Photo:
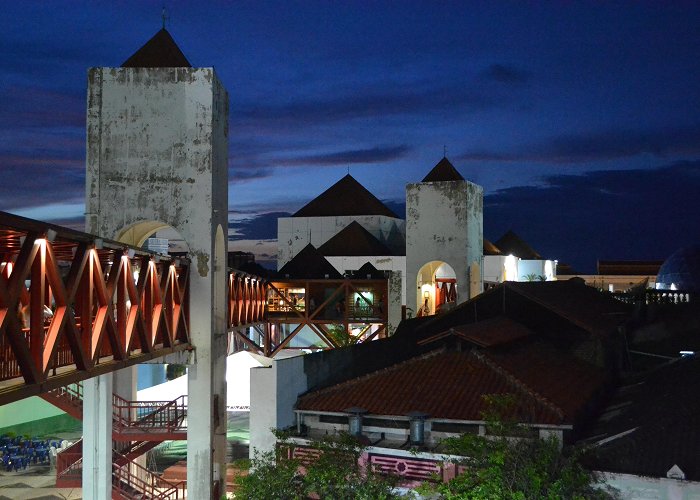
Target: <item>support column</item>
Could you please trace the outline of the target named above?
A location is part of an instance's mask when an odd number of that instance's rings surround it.
[[[227,341],[226,318],[226,249],[222,226],[218,225],[213,242],[213,261],[207,273],[193,272],[190,276],[190,310],[199,312],[190,316],[192,344],[196,347],[194,363],[188,366],[188,397],[187,478],[188,498],[197,499],[219,498],[225,492],[226,440],[226,349]],[[200,269],[199,255],[193,264],[192,269]],[[214,487],[218,481],[218,490]]]
[[[113,375],[109,373],[83,381],[83,463],[82,484],[83,498],[90,500],[107,499],[112,497],[112,410]]]

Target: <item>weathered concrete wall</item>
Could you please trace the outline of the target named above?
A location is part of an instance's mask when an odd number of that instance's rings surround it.
[[[393,271],[389,277],[388,290],[389,299],[388,302],[388,308],[387,335],[393,335],[402,319],[402,305],[405,304],[405,282],[403,278],[406,275],[401,271]]]
[[[291,358],[273,360],[271,367],[252,368],[250,374],[250,458],[254,455],[255,451],[273,451],[276,440],[270,429],[282,429],[295,424],[295,416],[293,410],[297,397],[308,390],[307,380],[304,370],[304,355]]]
[[[198,423],[188,429],[188,489],[190,498],[211,498],[213,481],[223,479],[225,474],[226,388],[225,372],[226,334],[226,239],[228,199],[228,94],[211,68],[91,68],[88,75],[87,130],[86,221],[87,232],[139,245],[153,232],[166,225],[173,226],[187,243],[192,264],[190,279],[190,336],[196,349],[193,363],[189,368],[189,421]]]
[[[447,263],[455,271],[457,282],[457,302],[463,302],[469,298],[469,265],[473,262],[481,263],[483,248],[483,188],[468,181],[451,181],[447,182],[418,183],[406,185],[407,216],[406,225],[406,306],[417,309],[420,305],[417,296],[417,273],[423,265],[432,261],[441,261]]]
[[[402,254],[404,249],[405,235],[405,220],[384,216],[336,216],[334,217],[291,217],[278,219],[278,270],[288,262],[310,242],[313,246],[317,248],[330,239],[355,220],[380,241],[385,244],[396,253]]]

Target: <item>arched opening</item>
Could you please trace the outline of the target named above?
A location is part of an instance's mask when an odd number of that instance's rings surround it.
[[[435,314],[448,307],[457,302],[457,283],[456,274],[453,268],[445,262],[441,261],[431,261],[422,266],[417,274],[417,287],[416,316],[425,316]]]
[[[148,220],[136,223],[121,230],[115,235],[115,239],[121,242],[153,251],[163,254],[180,255],[186,254],[189,250],[189,246],[176,229],[164,222]]]

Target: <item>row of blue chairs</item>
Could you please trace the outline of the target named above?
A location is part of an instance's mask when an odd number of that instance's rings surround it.
[[[24,469],[31,464],[45,463],[50,461],[50,447],[58,448],[59,442],[50,440],[32,439],[26,439],[22,436],[14,437],[4,435],[0,437],[0,465],[8,471]]]

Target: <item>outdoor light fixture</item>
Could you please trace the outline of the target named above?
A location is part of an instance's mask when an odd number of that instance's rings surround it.
[[[52,229],[48,229],[46,235],[46,239],[50,242],[54,242],[57,235],[57,233],[56,231]]]
[[[135,250],[133,249],[128,249],[127,254],[130,259],[134,258],[135,254]]]
[[[425,299],[429,299],[430,297],[430,292],[425,290],[423,295]]]
[[[96,238],[94,241],[94,248],[97,250],[103,249],[103,243],[104,245],[103,239],[99,238]]]

